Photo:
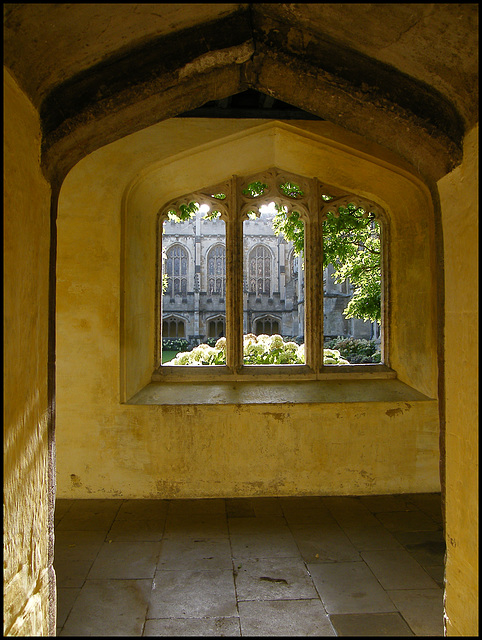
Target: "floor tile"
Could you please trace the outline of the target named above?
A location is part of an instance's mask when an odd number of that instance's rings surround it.
[[[268,535],[259,533],[247,534],[235,534],[231,535],[231,544],[233,557],[242,558],[250,557],[255,558],[284,557],[299,557],[299,551],[291,532],[288,531],[284,532],[273,532]]]
[[[153,578],[160,549],[161,542],[129,541],[115,541],[111,543],[105,542],[102,546],[88,576],[89,579],[144,579]]]
[[[204,515],[194,514],[190,516],[182,515],[168,515],[165,525],[164,534],[164,538],[178,536],[197,537],[228,537],[228,527],[226,515],[218,514]]]
[[[170,515],[175,515],[175,514],[184,516],[189,515],[194,515],[219,514],[226,515],[226,509],[224,499],[213,498],[211,499],[181,499],[171,500],[168,513]]]
[[[60,521],[69,510],[74,501],[70,499],[58,499],[55,503],[54,522],[57,527]]]
[[[429,531],[438,530],[440,527],[434,520],[422,512],[416,511],[412,511],[410,512],[384,512],[376,514],[376,518],[390,531]]]
[[[165,520],[169,507],[169,500],[143,499],[131,499],[123,502],[116,516],[116,520],[128,520],[137,519],[154,521],[155,520]]]
[[[278,498],[283,510],[292,508],[301,509],[305,509],[322,508],[323,504],[323,499],[318,496],[300,496],[296,497],[292,496],[283,496]]]
[[[330,617],[339,635],[439,635],[443,621],[444,535],[436,515],[440,508],[440,494],[412,494],[400,496],[253,498],[186,500],[59,500],[56,507],[55,558],[58,592],[57,635],[85,636],[118,635],[200,636],[279,635],[336,635]]]
[[[68,511],[60,521],[57,527],[57,531],[108,531],[114,520],[122,501],[118,500],[92,500],[75,500]]]
[[[417,510],[418,508],[407,496],[401,495],[377,495],[373,496],[361,496],[359,499],[361,503],[365,506],[373,513],[400,511],[408,511]]]
[[[335,525],[327,527],[306,526],[292,529],[294,539],[304,560],[309,563],[324,562],[340,562],[357,561],[361,559],[359,553],[339,526]]]
[[[298,499],[299,501],[287,498],[280,498],[280,504],[284,515],[289,524],[331,523],[336,522],[328,509],[324,504],[321,498],[306,497]]]
[[[421,532],[395,532],[394,536],[417,561],[423,566],[444,565],[445,551],[446,547],[442,531],[423,531]]]
[[[267,498],[252,498],[251,503],[254,510],[256,516],[283,516],[283,511],[279,499],[277,498],[265,497]]]
[[[398,637],[413,636],[414,635],[399,613],[381,613],[377,614],[348,614],[334,615],[330,616],[331,621],[336,631],[338,636],[342,636],[361,637],[365,636],[370,637],[385,636]]]
[[[348,563],[335,563],[309,564],[308,568],[318,592],[328,613],[371,613],[396,611],[395,607],[383,588],[364,562],[350,562]]]
[[[239,603],[239,610],[242,636],[336,636],[330,620],[319,600],[278,600],[276,601],[244,601]]]
[[[102,546],[105,536],[104,532],[92,531],[55,531],[54,565],[56,576],[57,587],[82,587],[83,584]]]
[[[178,571],[156,571],[147,618],[164,618],[168,617],[179,618],[224,617],[237,617],[236,599],[234,585],[234,579],[232,570],[200,571],[182,570]]]
[[[167,636],[174,637],[191,636],[238,637],[241,635],[239,617],[227,618],[218,618],[193,618],[171,619],[150,619],[146,620],[143,636]]]
[[[328,497],[323,499],[324,504],[340,526],[361,526],[365,527],[379,525],[380,523],[368,509],[359,499],[351,497],[334,497]]]
[[[100,513],[117,513],[119,509],[124,501],[121,499],[81,499],[77,500],[74,500],[69,512],[72,515],[77,516],[89,513],[93,515]]]
[[[160,541],[163,536],[165,525],[164,520],[160,519],[150,520],[133,518],[128,520],[116,519],[113,523],[110,529],[106,535],[106,541]]]
[[[403,548],[401,544],[393,534],[387,530],[380,524],[368,527],[362,527],[352,524],[352,525],[343,527],[343,530],[355,548],[359,551],[366,550],[389,549],[399,549]]]
[[[238,600],[314,599],[318,597],[311,578],[303,561],[296,558],[264,558],[260,559],[242,558],[234,558],[236,592]]]
[[[284,531],[289,534],[289,529],[286,521],[284,517],[276,516],[261,516],[259,517],[228,517],[228,527],[231,535],[242,534],[250,534],[257,533],[269,535],[275,533]]]
[[[61,632],[60,636],[140,636],[144,625],[151,587],[152,580],[87,580],[86,584],[81,591]]]
[[[333,526],[337,526],[337,521],[327,508],[321,508],[319,509],[312,509],[292,510],[286,511],[284,516],[288,524],[291,528],[296,527],[301,527],[306,525]]]
[[[436,584],[424,570],[404,549],[400,550],[386,550],[362,551],[361,555],[381,584],[386,589],[426,589],[437,588]]]
[[[444,583],[445,565],[436,565],[434,566],[424,566],[424,569],[440,588],[444,589]]]
[[[401,590],[396,590],[388,591],[389,596],[411,628],[416,635],[431,636],[444,636],[443,621],[443,590],[439,588],[437,589]]]
[[[440,493],[432,494],[410,494],[409,498],[410,502],[414,504],[422,511],[441,524],[443,522],[443,518],[441,506],[441,497]]]
[[[80,587],[76,588],[69,588],[57,587],[57,628],[62,628],[81,590]]]
[[[231,499],[225,499],[226,509],[226,515],[229,517],[253,517],[256,515],[253,507],[251,502],[249,498],[235,498]]]
[[[231,548],[228,538],[199,538],[183,537],[181,538],[165,539],[161,544],[161,549],[159,559],[157,566],[159,570],[206,570],[219,569],[232,570]]]

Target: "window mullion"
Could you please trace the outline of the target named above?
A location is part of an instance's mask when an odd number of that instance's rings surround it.
[[[238,207],[238,177],[233,176],[231,185],[229,214],[226,226],[226,348],[226,362],[228,367],[235,372],[239,371],[243,363],[243,327],[242,323],[243,313],[243,222]]]
[[[304,265],[305,287],[305,361],[308,366],[315,371],[319,371],[323,363],[323,239],[317,179],[314,179],[309,204],[309,219],[305,224],[305,256]]]

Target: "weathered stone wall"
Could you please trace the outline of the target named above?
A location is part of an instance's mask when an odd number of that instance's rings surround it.
[[[4,634],[26,636],[47,635],[49,626],[48,541],[48,404],[47,392],[49,251],[50,192],[39,168],[40,144],[39,115],[6,69],[4,79],[4,157],[5,161],[4,200]]]
[[[478,297],[478,125],[466,135],[464,150],[464,162],[454,171],[439,181],[444,237],[445,281],[445,384],[446,398],[445,465],[446,537],[447,549],[446,576],[446,622],[448,635],[478,636],[478,494]]]
[[[418,180],[398,167],[394,173],[359,149],[354,151],[342,145],[344,133],[322,123],[300,127],[264,124],[252,131],[253,122],[234,121],[202,122],[170,120],[104,148],[81,161],[67,177],[60,195],[58,224],[57,355],[57,448],[58,492],[61,497],[183,497],[421,492],[439,490],[438,416],[435,335],[433,263],[430,253],[430,235],[433,231],[429,195]],[[322,402],[266,403],[260,389],[257,402],[207,406],[202,398],[176,407],[125,403],[149,382],[155,365],[156,213],[171,198],[225,178],[227,165],[238,176],[279,163],[287,170],[313,176],[314,167],[326,167],[336,185],[374,189],[389,209],[404,196],[403,218],[390,220],[393,243],[390,275],[395,292],[403,281],[411,286],[392,295],[393,309],[390,316],[393,362],[402,379],[427,397],[405,403],[387,394],[382,384],[377,398],[368,400],[363,388],[339,382],[350,401],[343,401],[327,389]],[[328,129],[339,141],[333,149],[322,133]],[[421,293],[416,305],[409,304],[413,289]],[[407,250],[416,244],[418,251],[407,261]],[[422,313],[425,320],[421,331],[419,318]],[[186,143],[183,153],[174,152]],[[374,199],[374,191],[363,194]]]
[[[43,110],[47,127],[46,161],[53,176],[102,145],[209,100],[223,98],[241,90],[239,67],[243,62],[243,79],[258,89],[301,106],[389,148],[426,174],[438,179],[461,160],[461,131],[479,121],[477,84],[478,10],[477,4],[350,4],[256,4],[234,17],[241,27],[215,19],[238,11],[238,5],[170,5],[140,5],[118,5],[114,13],[108,5],[26,4],[8,4],[5,12],[6,42],[5,61],[38,109],[48,97]],[[43,484],[46,453],[42,417],[46,409],[46,312],[38,297],[45,298],[44,277],[48,262],[34,252],[47,240],[46,187],[37,172],[39,126],[33,110],[8,76],[5,97],[6,144],[5,267],[5,479],[5,621],[10,634],[41,632],[43,604],[35,605],[35,575],[17,568],[28,565],[38,549],[43,560]],[[466,162],[439,184],[444,228],[446,295],[445,352],[447,424],[447,531],[450,536],[447,558],[447,606],[449,635],[477,635],[477,471],[477,388],[475,384],[477,311],[473,290],[476,279],[475,184],[476,178],[475,135],[472,131],[465,144]],[[115,308],[110,317],[103,306],[105,295],[117,275],[117,264],[96,273],[107,279],[97,289],[95,281],[74,280],[59,299],[67,303],[91,301],[83,317],[77,318],[71,356],[87,365],[97,345],[74,340],[94,323],[100,343],[112,354],[119,348],[109,329],[117,323],[117,288],[107,301]],[[121,425],[110,415],[93,429],[97,435],[104,429],[113,442],[119,430],[123,446],[146,442],[136,415]],[[99,404],[116,397],[117,372],[104,363],[89,388]],[[123,225],[104,230],[98,193],[92,193],[77,225],[85,230],[90,224],[90,208],[99,216],[95,230],[114,234],[113,247],[117,252]],[[71,437],[79,452],[87,439],[81,419]],[[227,68],[189,81],[200,69],[223,64]],[[417,305],[422,291],[398,300],[400,306]],[[99,256],[108,256],[103,235],[92,243]],[[256,68],[244,63],[254,54],[253,23],[256,28]],[[189,147],[189,132],[178,138],[179,153]],[[110,177],[112,201],[120,209],[121,198]],[[61,368],[66,385],[79,374],[73,366],[71,375]],[[151,407],[153,432],[157,434],[157,407]],[[126,52],[137,47],[126,69]],[[179,420],[191,418],[189,412],[179,411]],[[129,157],[134,172],[143,168]],[[111,116],[120,105],[124,117]],[[358,38],[359,24],[364,24],[363,38]],[[188,28],[181,38],[173,31]],[[78,249],[72,236],[69,249]],[[137,318],[141,330],[146,317]],[[414,368],[424,372],[417,358]],[[90,75],[90,66],[102,64]]]

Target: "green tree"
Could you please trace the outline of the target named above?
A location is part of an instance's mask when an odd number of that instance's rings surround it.
[[[345,206],[338,206],[336,213],[328,213],[323,225],[323,266],[327,267],[331,262],[334,268],[333,278],[336,283],[342,283],[348,278],[355,291],[344,312],[345,317],[349,318],[353,317],[365,320],[381,322],[381,258],[379,225],[374,214],[350,202]],[[298,212],[294,211],[289,215],[286,206],[277,206],[277,212],[273,221],[273,228],[276,235],[282,234],[286,240],[293,242],[296,255],[302,255],[304,250],[304,225]]]

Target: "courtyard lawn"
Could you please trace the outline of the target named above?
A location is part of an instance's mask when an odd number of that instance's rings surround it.
[[[163,349],[162,356],[162,364],[163,364],[170,361],[171,360],[177,355],[178,351],[164,351]]]

